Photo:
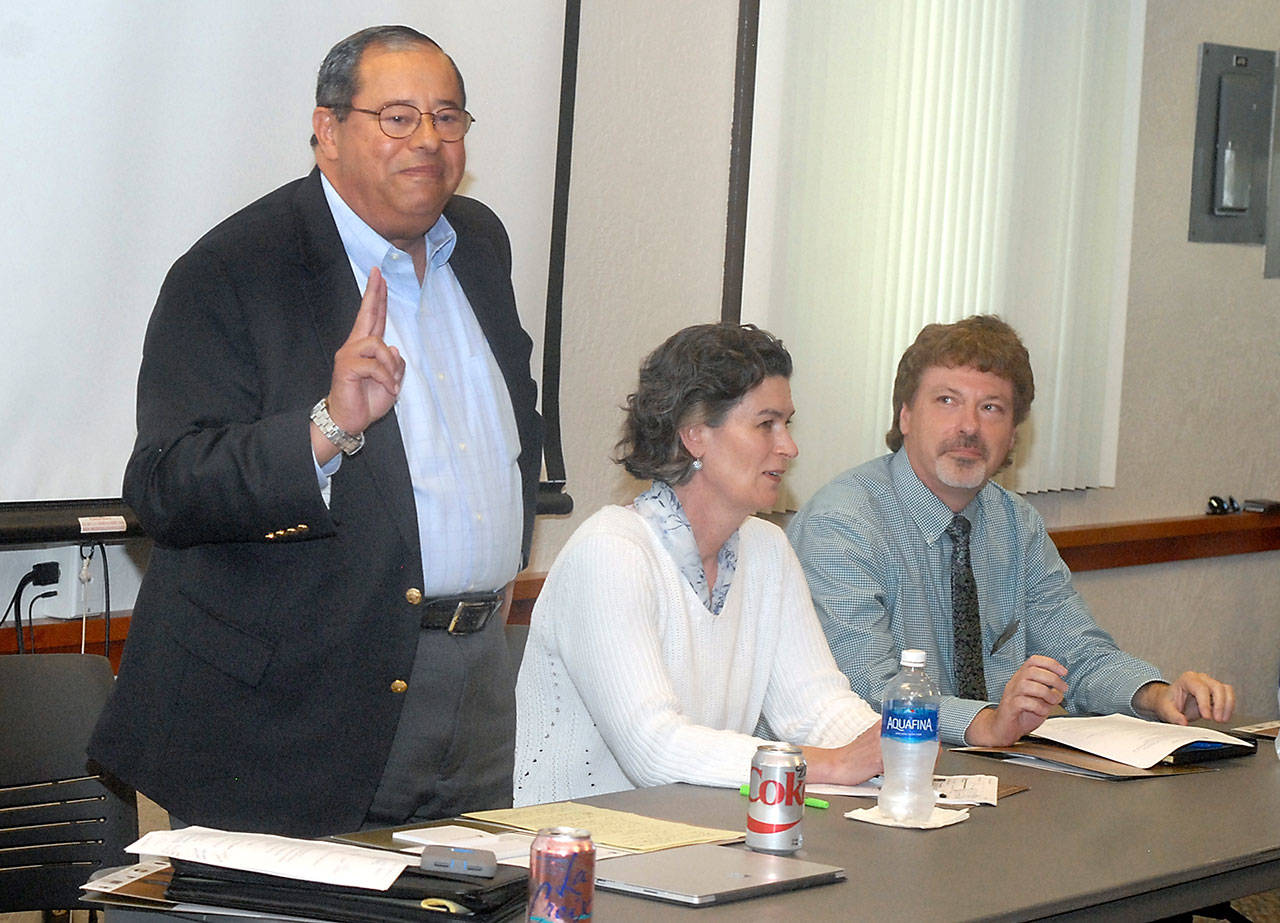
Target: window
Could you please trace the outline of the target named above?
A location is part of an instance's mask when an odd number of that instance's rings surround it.
[[[998,313],[1018,329],[1031,354],[1038,392],[1030,419],[1021,427],[1014,465],[999,478],[1009,488],[1025,492],[1114,485],[1134,181],[1145,2],[1029,0],[835,0],[799,3],[762,0],[742,316],[782,336],[796,359],[794,431],[802,453],[789,478],[788,507],[797,506],[839,471],[884,452],[897,359],[922,326],[978,313]]]

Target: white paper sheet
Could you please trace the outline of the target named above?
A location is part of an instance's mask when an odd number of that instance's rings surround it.
[[[148,833],[128,847],[127,851],[143,855],[169,857],[229,868],[308,881],[381,890],[387,890],[406,867],[418,864],[415,858],[394,852],[339,843],[228,831],[193,826],[174,830],[159,830]]]
[[[845,813],[845,818],[884,826],[919,829],[932,829],[952,825],[967,820],[969,816],[969,809],[950,810],[935,807],[927,819],[918,823],[909,823],[896,820],[881,812],[879,806],[855,809]]]
[[[425,845],[431,844],[473,849],[486,849],[494,852],[496,861],[501,864],[525,868],[530,868],[530,853],[534,835],[520,832],[493,833],[459,825],[441,825],[393,832],[393,840],[406,844],[401,851],[420,855]],[[595,844],[595,856],[597,860],[628,854],[626,850]]]
[[[1141,769],[1150,768],[1181,746],[1199,741],[1250,746],[1248,742],[1215,730],[1195,727],[1184,727],[1117,714],[1103,716],[1050,718],[1030,735],[1047,739]]]
[[[498,862],[509,864],[522,858],[527,862],[534,835],[514,832],[497,834],[474,828],[457,825],[434,826],[395,831],[392,835],[394,841],[407,844],[405,850],[420,854],[424,845],[440,845],[468,849],[481,849],[493,852]]]
[[[974,774],[976,775],[933,776],[933,786],[939,802],[951,805],[976,805],[981,804],[996,805],[999,780],[995,775]],[[818,796],[827,795],[837,795],[861,797],[878,797],[881,786],[881,777],[877,776],[867,782],[854,786],[825,783],[806,784],[806,794]]]

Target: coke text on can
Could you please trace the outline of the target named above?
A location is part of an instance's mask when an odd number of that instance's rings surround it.
[[[757,851],[775,853],[793,853],[803,845],[803,819],[805,778],[807,768],[801,748],[788,744],[771,744],[758,747],[751,765],[746,840],[746,846]]]

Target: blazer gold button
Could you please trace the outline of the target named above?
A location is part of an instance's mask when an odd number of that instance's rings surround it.
[[[301,532],[306,531],[310,528],[306,523],[301,523],[296,526],[297,530]]]
[[[391,683],[390,688],[394,693],[404,693],[407,689],[407,683],[400,679],[396,679]]]
[[[406,591],[405,596],[406,600],[412,605],[417,605],[421,603],[423,598],[423,595],[421,590],[415,587],[411,587]]]

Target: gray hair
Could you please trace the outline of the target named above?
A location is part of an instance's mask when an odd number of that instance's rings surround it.
[[[460,105],[465,108],[466,96],[463,78],[454,61],[434,40],[417,30],[401,25],[385,25],[366,28],[338,42],[327,54],[319,69],[316,88],[316,106],[333,109],[338,120],[344,120],[358,90],[357,71],[363,53],[372,46],[393,50],[402,50],[424,45],[440,51],[449,61],[457,80],[461,96]],[[318,142],[313,134],[310,144],[314,147]]]

